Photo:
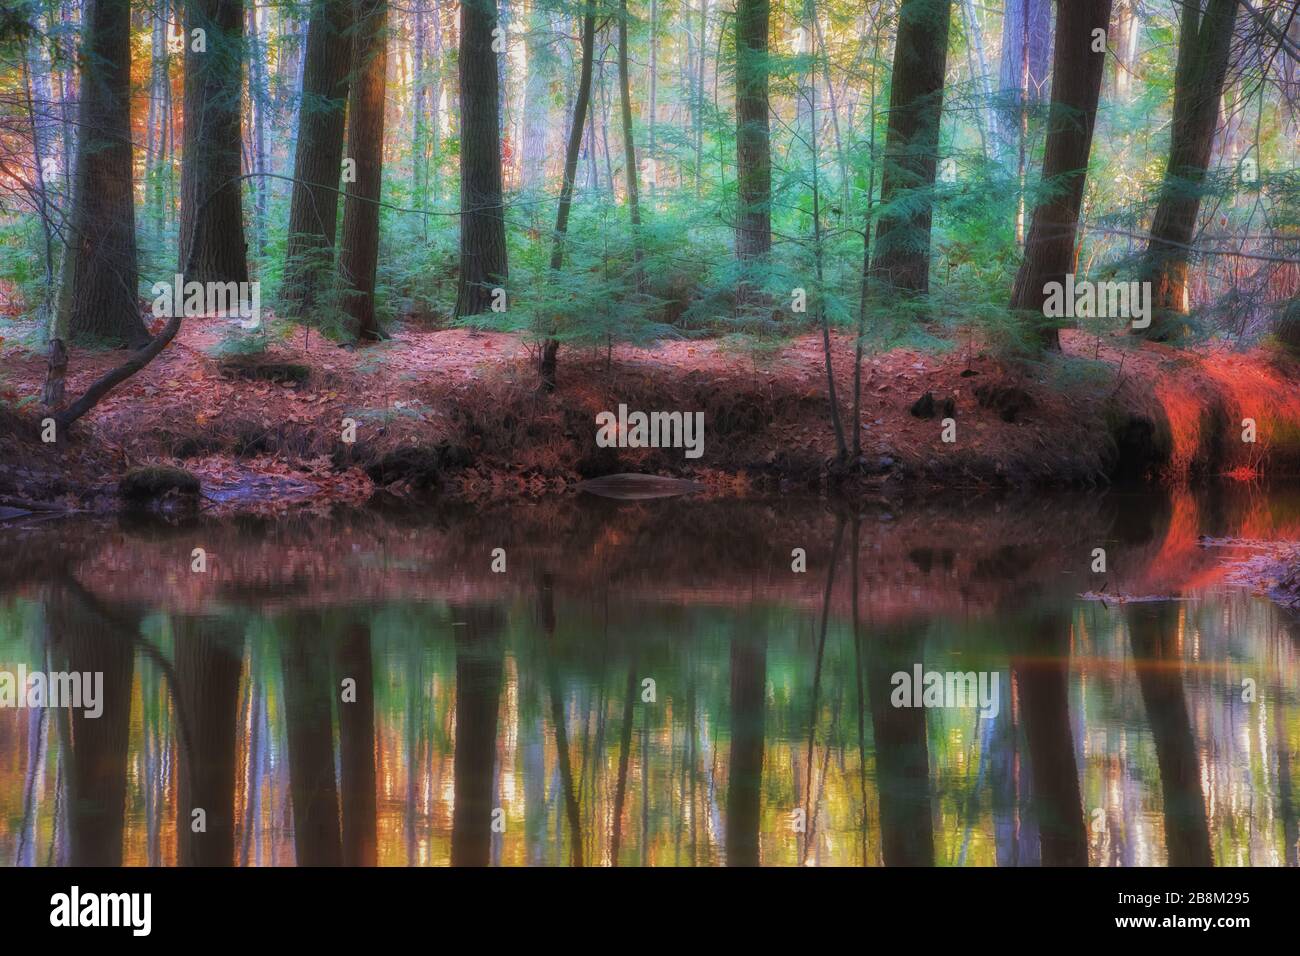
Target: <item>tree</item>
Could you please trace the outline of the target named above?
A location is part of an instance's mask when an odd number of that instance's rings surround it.
[[[1003,21],[1002,48],[999,72],[999,107],[996,112],[1000,153],[1007,162],[1014,157],[1017,171],[1018,195],[1015,233],[1017,244],[1023,244],[1025,225],[1025,182],[1028,165],[1030,110],[1046,101],[1051,39],[1051,0],[1007,0]]]
[[[1051,0],[1006,0],[1003,20],[999,69],[999,127],[1005,144],[1014,143],[1022,134],[1022,118],[1025,108],[1043,103],[1047,100],[1051,45]]]
[[[1152,338],[1167,338],[1174,332],[1168,314],[1188,311],[1187,289],[1188,253],[1192,241],[1218,119],[1219,106],[1227,70],[1232,36],[1239,0],[1189,0],[1183,3],[1168,161],[1143,266],[1143,279],[1152,283],[1153,322],[1147,329],[1134,331]]]
[[[95,339],[139,349],[150,340],[141,317],[138,296],[138,266],[134,216],[134,196],[130,118],[130,5],[128,0],[86,0],[80,67],[79,133],[69,232],[55,326],[50,343],[51,378],[57,365],[66,366],[67,337]]]
[[[322,622],[319,616],[296,612],[285,616],[281,628],[280,652],[283,679],[285,724],[287,731],[290,794],[292,806],[296,862],[304,866],[338,866],[343,861],[339,814],[339,803],[334,764],[330,669],[327,657],[319,652],[318,639]]]
[[[313,0],[303,69],[285,271],[281,297],[288,313],[303,315],[315,305],[320,277],[334,248],[342,155],[351,53],[352,0]]]
[[[178,853],[181,866],[231,866],[234,862],[234,826],[239,694],[244,636],[242,625],[222,618],[185,616],[174,618],[176,689],[179,706],[185,706],[189,729],[188,745],[180,747],[179,774],[179,805],[176,818]],[[194,810],[203,809],[203,827],[195,830]]]
[[[1079,213],[1083,195],[1105,59],[1105,45],[1097,43],[1095,30],[1104,34],[1109,22],[1111,0],[1079,0],[1060,5],[1054,48],[1052,85],[1040,198],[1034,210],[1023,259],[1012,290],[1011,309],[1041,312],[1046,296],[1045,285],[1051,282],[1062,282],[1072,266]],[[1043,347],[1059,348],[1058,328],[1049,325],[1042,328],[1040,336]]]
[[[581,36],[582,64],[566,151],[564,169],[554,234],[550,266],[551,272],[558,272],[563,266],[568,222],[591,87],[594,46],[595,18],[593,0],[586,0]],[[552,392],[556,385],[556,370],[559,342],[552,333],[543,344],[539,369],[540,386],[543,391]]]
[[[244,23],[243,0],[188,0],[185,7],[184,98],[184,134],[181,195],[180,245],[178,267],[187,281],[212,282],[247,282],[249,277],[241,200],[241,104]],[[195,38],[195,30],[202,31],[202,39]]]
[[[502,191],[502,175],[496,39],[497,14],[495,0],[464,0],[461,5],[459,62],[461,117],[460,181],[461,199],[460,265],[455,312],[456,318],[486,312],[494,297],[493,288],[504,286],[508,271]]]
[[[633,232],[634,254],[637,264],[636,286],[641,285],[640,262],[641,254],[639,238],[640,219],[636,154],[632,120],[628,57],[628,19],[627,0],[620,0],[620,11],[618,41],[618,57],[621,115],[624,145],[624,159],[630,220]]]
[[[765,733],[766,673],[766,635],[751,638],[737,636],[732,638],[730,653],[731,746],[728,764],[729,772],[726,800],[725,842],[728,866],[757,866],[760,862],[759,832],[761,820],[762,784]]]
[[[374,683],[370,626],[358,621],[348,626],[336,645],[337,672],[340,681],[351,678],[355,683],[355,698],[341,702],[339,706],[340,774],[340,804],[342,861],[345,866],[376,866],[378,853],[375,742]]]
[[[352,81],[350,90],[347,156],[355,162],[355,181],[347,184],[338,268],[344,291],[343,307],[355,325],[358,341],[372,341],[381,338],[375,310],[375,291],[379,241],[379,200],[381,195],[387,53],[387,0],[359,0],[355,9],[356,23],[353,38]]]
[[[902,0],[892,71],[890,103],[881,184],[882,212],[877,224],[873,275],[885,288],[911,293],[928,292],[931,224],[932,217],[930,197],[935,180],[951,7],[951,0]]]
[[[770,0],[738,0],[736,19],[736,133],[738,206],[736,224],[736,254],[742,264],[767,257],[771,249],[771,164],[769,134],[769,69],[768,56]]]
[[[451,862],[453,866],[487,866],[491,858],[494,776],[500,694],[503,682],[503,664],[500,634],[504,625],[504,615],[499,607],[492,605],[452,606],[453,616],[463,625],[456,628],[456,728]]]

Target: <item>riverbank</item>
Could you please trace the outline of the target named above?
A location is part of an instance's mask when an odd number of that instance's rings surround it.
[[[928,493],[938,488],[1085,486],[1135,478],[1174,484],[1205,477],[1266,478],[1300,473],[1300,365],[1271,349],[1183,348],[1065,332],[1062,354],[1033,364],[1003,360],[963,340],[938,353],[899,348],[863,360],[860,456],[849,469],[837,464],[820,335],[805,335],[770,353],[741,352],[722,339],[668,342],[648,348],[566,349],[561,354],[559,390],[539,397],[530,350],[524,339],[503,334],[403,329],[385,344],[346,350],[301,327],[256,355],[220,355],[221,322],[192,319],[156,361],[115,390],[58,444],[41,443],[39,406],[12,407],[21,397],[39,395],[45,358],[18,346],[0,343],[8,402],[0,429],[0,501],[99,511],[121,508],[126,482],[147,487],[158,477],[139,468],[175,467],[197,477],[204,507],[219,512],[361,505],[377,493],[400,497],[439,495],[470,500],[565,493],[585,480],[628,471],[689,478],[717,496],[809,491],[872,498]],[[703,412],[703,453],[692,460],[681,449],[599,447],[596,416],[624,404],[630,410]],[[852,428],[853,338],[837,335],[832,346],[842,419]],[[71,353],[68,392],[74,396],[123,357],[77,349]]]

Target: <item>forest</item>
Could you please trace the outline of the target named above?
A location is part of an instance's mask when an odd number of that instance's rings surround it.
[[[1275,0],[10,0],[0,14],[0,865],[331,865],[1296,867],[1300,857],[1300,178],[1300,1]],[[45,673],[103,678],[93,707],[16,705],[24,680]],[[984,702],[896,703],[897,679],[929,673],[985,690]]]
[[[5,13],[0,51],[0,437],[9,451],[0,478],[10,502],[97,508],[228,484],[240,500],[363,500],[372,493],[540,494],[619,472],[652,472],[721,488],[877,489],[881,484],[1089,484],[1121,478],[1291,474],[1300,463],[1300,410],[1293,363],[1300,350],[1300,19],[1296,3],[1235,0],[789,2],[465,2],[23,0]],[[703,413],[708,440],[698,462],[666,449],[597,443],[596,416],[621,404]]]

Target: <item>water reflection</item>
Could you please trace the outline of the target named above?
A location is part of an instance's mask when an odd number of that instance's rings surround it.
[[[1026,865],[1296,865],[1300,840],[1294,780],[1299,629],[1273,605],[1224,583],[1222,554],[1198,537],[1300,538],[1300,511],[1287,496],[1179,497],[1167,499],[1086,498],[850,515],[817,506],[664,501],[618,507],[578,502],[425,519],[372,515],[336,523],[49,528],[9,534],[0,567],[0,669],[102,671],[104,712],[95,719],[76,709],[0,708],[0,855],[16,865]],[[981,719],[976,708],[894,706],[894,673],[924,670],[999,673],[997,715]],[[1093,545],[1107,548],[1106,602],[1078,598],[1102,587],[1089,569]],[[188,550],[200,539],[215,557],[209,577],[188,572]],[[489,554],[505,546],[509,573],[492,574]],[[807,549],[807,573],[791,570],[792,548]]]

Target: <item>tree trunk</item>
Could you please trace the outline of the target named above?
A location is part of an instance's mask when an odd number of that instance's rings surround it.
[[[380,222],[380,201],[382,173],[387,54],[387,0],[359,0],[354,12],[357,19],[353,39],[353,80],[350,94],[347,154],[356,163],[356,178],[346,189],[339,261],[339,272],[344,294],[344,309],[355,325],[358,341],[373,341],[381,338],[374,305]]]
[[[1042,176],[1044,195],[1034,210],[1023,259],[1013,287],[1011,309],[1042,313],[1047,282],[1062,282],[1072,266],[1078,220],[1085,182],[1106,51],[1093,52],[1093,30],[1107,28],[1112,0],[1078,0],[1060,7],[1054,48],[1052,90]],[[1060,348],[1057,327],[1042,326],[1039,337],[1044,348]]]
[[[523,189],[527,191],[537,188],[544,183],[547,154],[550,80],[553,73],[553,57],[548,48],[550,21],[534,0],[529,15],[529,30],[525,37],[526,63],[527,72],[524,91],[521,176]]]
[[[247,251],[241,205],[242,81],[244,12],[242,0],[188,0],[185,6],[183,161],[182,168],[179,270],[189,282],[248,282]],[[206,50],[195,52],[191,39],[196,28],[206,32]]]
[[[632,119],[628,57],[628,19],[627,0],[620,0],[618,58],[622,126],[623,130],[625,171],[629,212],[633,235],[634,258],[636,265],[634,284],[639,292],[642,281],[640,262],[641,258],[640,237],[640,218],[638,188],[638,173]]]
[[[1066,617],[1048,615],[1035,622],[1030,629],[1031,657],[1013,659],[1012,670],[1020,695],[1031,777],[1034,809],[1040,831],[1041,857],[1043,866],[1088,866],[1088,841],[1069,714],[1069,621]]]
[[[736,252],[741,264],[765,258],[771,250],[771,166],[769,135],[768,56],[770,0],[738,0],[736,16],[736,44],[737,184],[738,204],[736,234]]]
[[[1160,774],[1165,838],[1169,866],[1194,866],[1207,867],[1214,866],[1198,751],[1185,697],[1178,637],[1179,606],[1172,602],[1129,604],[1126,616],[1141,696],[1152,731]]]
[[[582,64],[566,151],[564,171],[557,215],[550,266],[552,271],[559,271],[563,265],[568,222],[591,87],[594,47],[595,13],[589,1],[585,9],[581,33]],[[556,370],[559,341],[552,335],[543,343],[540,366],[540,386],[543,391],[553,391],[556,386]]]
[[[179,775],[179,803],[176,819],[179,863],[184,866],[231,866],[234,862],[234,815],[239,697],[244,635],[242,626],[232,621],[209,617],[174,618],[177,697],[188,710],[190,747],[180,746]],[[204,830],[195,833],[193,811],[204,810]]]
[[[877,223],[873,275],[885,289],[913,293],[928,292],[931,225],[932,218],[930,196],[935,180],[951,7],[951,0],[904,0],[901,7],[892,72],[891,92],[881,185],[881,202],[885,209]],[[911,211],[890,211],[889,205],[905,200]]]
[[[1183,3],[1175,86],[1169,157],[1144,261],[1143,279],[1152,283],[1153,321],[1148,329],[1133,331],[1151,338],[1167,338],[1175,331],[1168,314],[1188,312],[1187,279],[1189,255],[1214,138],[1239,0],[1206,0],[1202,16],[1200,0]]]
[[[83,40],[80,64],[80,100],[77,160],[63,280],[68,289],[60,291],[60,312],[67,312],[57,320],[73,338],[87,338],[138,349],[150,340],[141,316],[137,290],[138,268],[134,218],[134,197],[130,111],[130,6],[128,0],[87,0],[82,24]]]
[[[302,316],[315,306],[322,277],[329,274],[337,224],[338,192],[342,160],[351,53],[352,0],[313,0],[303,67],[302,101],[298,111],[298,127],[285,268],[281,299],[288,314]]]
[[[355,700],[340,702],[339,710],[342,863],[348,866],[375,866],[378,860],[377,811],[377,782],[375,753],[374,681],[370,629],[367,623],[357,623],[350,626],[342,637],[337,652],[337,687],[345,679],[355,680]]]
[[[51,659],[60,662],[63,670],[102,675],[101,701],[102,713],[90,718],[83,708],[71,708],[69,747],[64,752],[69,769],[65,777],[69,854],[68,863],[73,866],[117,867],[122,865],[134,666],[135,615],[126,615],[123,620],[111,620],[76,587],[55,588],[46,608]]]
[[[487,866],[490,861],[496,740],[503,670],[500,633],[505,621],[502,610],[490,604],[452,608],[452,614],[462,626],[456,628],[456,696],[454,790],[451,860],[452,866]]]
[[[1022,135],[1021,120],[1025,109],[1044,103],[1047,99],[1051,44],[1051,0],[1007,0],[1003,21],[999,70],[999,107],[997,114],[1002,141],[1008,152]]]
[[[892,704],[892,674],[909,671],[914,662],[922,660],[924,628],[909,624],[875,632],[869,644],[866,678],[876,752],[882,858],[885,866],[934,866],[934,847],[926,711],[920,707],[899,707]],[[914,686],[913,695],[919,695],[922,689]]]
[[[762,784],[765,738],[766,637],[759,636],[754,638],[732,637],[730,656],[730,676],[731,740],[728,770],[725,835],[726,861],[728,866],[758,866],[760,862],[760,833]]]
[[[331,711],[332,684],[327,661],[321,653],[318,640],[321,622],[318,617],[294,613],[283,619],[280,629],[280,651],[283,671],[284,717],[287,730],[289,769],[296,860],[299,866],[338,866],[342,861],[338,795],[335,776]]]
[[[460,157],[461,213],[460,264],[455,314],[457,318],[487,312],[493,299],[493,287],[504,287],[508,271],[502,191],[502,179],[497,56],[493,49],[493,31],[497,24],[495,0],[466,0],[461,4],[459,71],[461,115],[461,153]]]

